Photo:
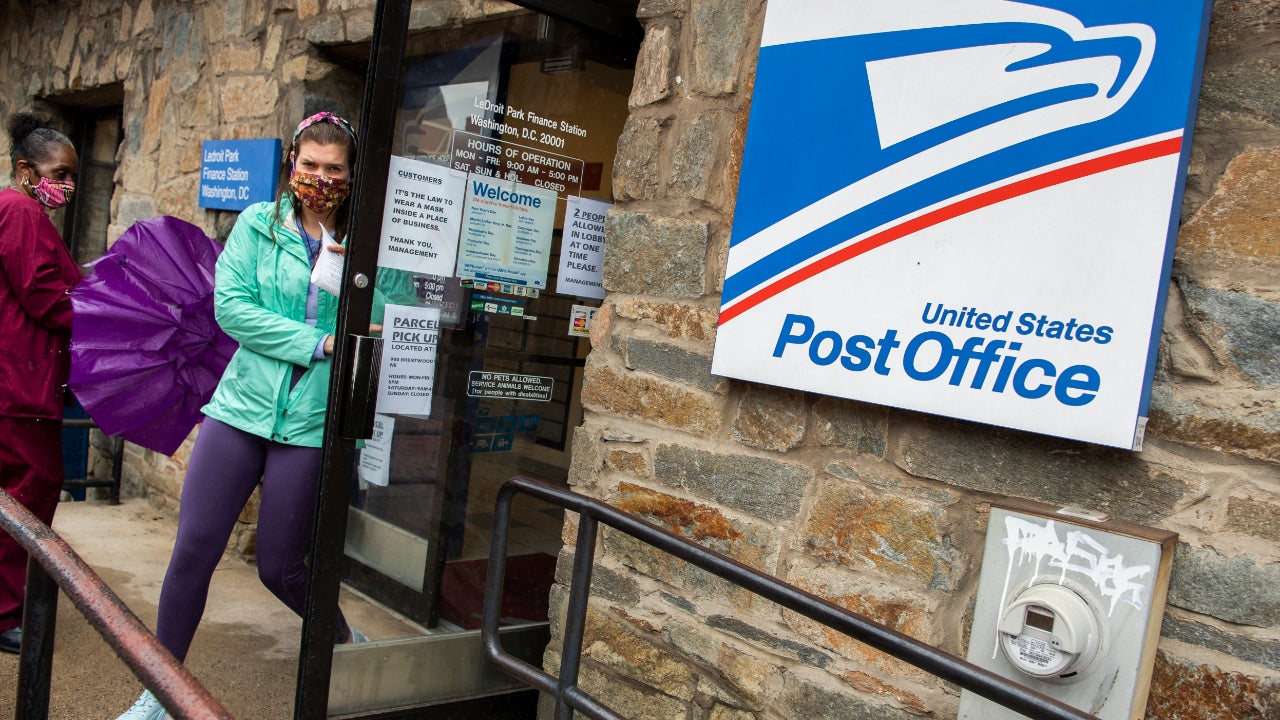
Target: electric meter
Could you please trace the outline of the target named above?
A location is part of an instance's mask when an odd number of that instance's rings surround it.
[[[1102,640],[1101,623],[1093,608],[1078,594],[1066,586],[1049,583],[1034,584],[1016,596],[1005,608],[998,623],[999,645],[1006,658],[1019,670],[1036,677],[1066,679],[1074,677],[1088,669],[1098,656]]]

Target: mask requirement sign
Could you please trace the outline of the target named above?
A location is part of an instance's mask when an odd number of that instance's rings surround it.
[[[767,9],[726,271],[713,364],[713,374],[1129,449],[1141,446],[1193,126],[1210,4],[1204,0],[1136,0],[1124,3],[981,0],[770,0]]]

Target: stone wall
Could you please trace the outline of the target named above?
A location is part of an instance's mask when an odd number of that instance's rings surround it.
[[[964,656],[990,501],[1005,495],[1084,506],[1181,534],[1147,716],[1167,720],[1280,718],[1280,420],[1275,400],[1280,367],[1280,57],[1280,2],[1217,3],[1145,450],[1132,453],[713,377],[708,371],[764,6],[763,0],[640,0],[646,34],[613,180],[619,200],[609,215],[604,307],[596,316],[584,395],[586,422],[577,432],[571,483],[586,492],[924,641]],[[629,716],[690,719],[952,717],[959,700],[955,688],[606,530],[601,543],[585,647],[584,685]],[[554,639],[547,666],[558,666],[559,647]],[[562,606],[568,591],[559,585],[552,599]]]

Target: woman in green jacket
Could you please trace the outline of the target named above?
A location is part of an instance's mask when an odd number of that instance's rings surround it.
[[[156,636],[179,660],[184,660],[204,610],[210,581],[238,517],[256,486],[261,485],[256,554],[260,579],[269,590],[301,616],[307,591],[306,557],[313,523],[338,299],[310,282],[312,269],[327,233],[340,240],[346,236],[351,169],[355,160],[356,140],[348,121],[323,111],[304,120],[295,131],[277,202],[252,205],[242,212],[216,265],[215,310],[219,325],[240,344],[209,403],[194,447],[182,493],[177,538],[160,597]],[[167,715],[149,690],[119,720],[159,720]],[[336,642],[362,640],[339,615]]]

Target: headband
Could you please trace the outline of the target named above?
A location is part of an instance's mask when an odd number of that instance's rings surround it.
[[[339,127],[349,135],[354,143],[357,139],[350,123],[345,119],[332,113],[325,111],[321,111],[301,121],[294,133],[291,144],[296,145],[299,135],[307,128],[315,124],[322,122],[329,122]]]

